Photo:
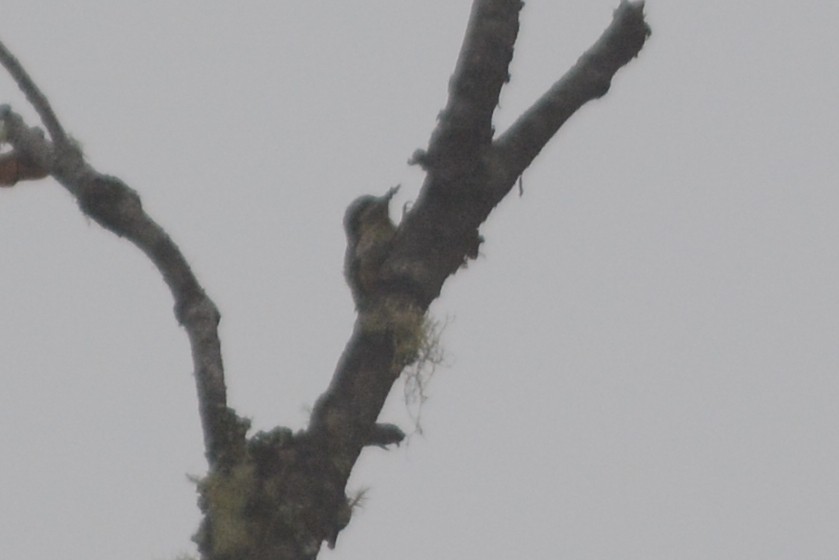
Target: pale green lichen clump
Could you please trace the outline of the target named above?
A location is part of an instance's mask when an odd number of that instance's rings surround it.
[[[217,554],[222,555],[247,548],[252,537],[247,521],[246,508],[256,489],[253,464],[236,465],[228,474],[211,474],[199,481],[199,488],[203,497],[207,502],[209,515],[212,520],[212,548]]]
[[[393,363],[394,367],[402,368],[416,362],[422,357],[428,355],[433,347],[437,348],[439,340],[435,329],[436,323],[428,318],[427,314],[413,304],[400,302],[387,298],[371,309],[361,314],[360,319],[362,328],[365,332],[373,334],[389,335],[393,337],[394,345],[394,352]]]

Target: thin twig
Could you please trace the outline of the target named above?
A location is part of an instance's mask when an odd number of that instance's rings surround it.
[[[67,143],[67,137],[64,130],[47,99],[17,59],[6,47],[4,43],[0,40],[0,63],[7,70],[38,114],[57,148],[63,148]]]

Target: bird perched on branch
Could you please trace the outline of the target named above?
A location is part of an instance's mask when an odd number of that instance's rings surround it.
[[[347,247],[344,264],[346,280],[352,292],[357,309],[362,310],[369,301],[371,294],[375,292],[379,275],[379,270],[388,253],[397,228],[389,218],[389,203],[400,187],[391,187],[385,195],[378,197],[367,195],[357,198],[347,209],[343,220],[347,238]]]

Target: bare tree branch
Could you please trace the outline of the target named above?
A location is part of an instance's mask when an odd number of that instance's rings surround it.
[[[569,116],[587,101],[603,95],[608,89],[611,78],[618,69],[636,56],[650,32],[643,18],[643,2],[633,3],[623,0],[615,12],[614,19],[603,35],[569,72],[504,134],[474,158],[462,158],[439,167],[436,158],[430,157],[423,161],[428,173],[419,198],[400,226],[393,250],[383,269],[383,274],[388,275],[391,283],[411,286],[420,304],[426,305],[438,295],[445,279],[477,254],[480,238],[478,228],[515,183],[516,179]],[[445,111],[440,120],[445,123],[450,117]],[[432,155],[438,148],[432,145],[427,152]],[[474,59],[484,60],[479,54]],[[457,106],[451,101],[449,107]]]
[[[243,450],[245,426],[226,405],[226,392],[217,327],[220,316],[214,304],[206,295],[179,249],[161,227],[143,211],[139,195],[117,178],[99,173],[86,163],[78,149],[66,149],[59,152],[37,129],[26,127],[22,118],[5,106],[0,114],[7,138],[17,155],[36,166],[40,174],[44,169],[76,197],[82,211],[102,226],[121,237],[127,238],[144,252],[161,272],[174,297],[176,317],[187,331],[191,343],[207,457],[210,465],[215,466],[230,460]]]
[[[650,30],[643,18],[644,2],[632,3],[624,0],[615,11],[612,23],[594,45],[582,55],[576,64],[537,101],[505,132],[495,142],[495,157],[504,163],[504,179],[497,184],[502,190],[500,196],[506,195],[507,181],[520,175],[569,117],[588,101],[601,97],[608,92],[612,78],[616,72],[638,54],[650,34]]]
[[[524,4],[518,0],[475,0],[467,29],[453,76],[450,80],[448,104],[439,117],[438,125],[431,138],[427,159],[437,171],[458,167],[461,162],[475,159],[482,149],[489,145],[493,136],[492,115],[497,105],[501,88],[509,79],[508,67],[513,55],[513,50],[519,27],[518,14]]]

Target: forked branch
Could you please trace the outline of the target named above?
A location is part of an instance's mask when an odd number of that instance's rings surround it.
[[[492,117],[502,85],[508,78],[508,69],[518,29],[518,14],[523,4],[517,0],[476,0],[449,90],[449,99],[427,148],[416,153],[413,159],[428,172],[418,199],[397,228],[388,255],[379,270],[380,301],[376,309],[396,324],[417,323],[439,293],[446,279],[477,255],[480,242],[479,227],[565,120],[583,104],[606,93],[614,73],[638,54],[650,32],[643,16],[643,3],[622,2],[615,12],[611,25],[574,67],[504,135],[492,142]],[[353,463],[362,449],[364,434],[370,429],[402,368],[399,358],[401,328],[380,328],[382,321],[370,319],[361,313],[328,390],[321,396],[312,414],[312,430],[328,433],[332,448],[342,450]]]

